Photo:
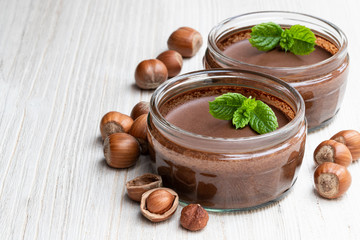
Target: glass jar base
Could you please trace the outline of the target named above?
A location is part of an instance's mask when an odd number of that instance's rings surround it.
[[[294,183],[278,197],[275,199],[259,205],[251,207],[243,208],[225,209],[210,208],[206,207],[203,206],[203,208],[209,212],[222,213],[228,212],[243,211],[248,211],[260,209],[271,205],[274,205],[286,197],[292,190],[292,188],[295,183],[297,179],[295,179]],[[180,198],[179,204],[184,207],[191,203],[183,201]]]

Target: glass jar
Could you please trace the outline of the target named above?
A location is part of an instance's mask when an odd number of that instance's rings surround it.
[[[208,46],[204,58],[204,66],[206,69],[219,68],[237,68],[266,73],[277,77],[285,81],[298,90],[305,101],[306,113],[309,129],[313,130],[327,124],[337,113],[342,102],[345,91],[348,73],[349,57],[347,50],[347,39],[345,35],[337,26],[322,19],[309,15],[291,12],[275,11],[267,11],[263,12],[257,12],[240,15],[224,20],[211,30],[208,37]],[[246,63],[227,56],[223,52],[226,47],[233,43],[250,37],[250,34],[243,34],[244,38],[242,39],[238,37],[240,33],[250,33],[252,26],[266,22],[274,22],[285,28],[297,24],[303,25],[311,29],[315,34],[317,38],[317,44],[332,54],[332,56],[314,64],[295,67],[274,67],[264,66]]]
[[[246,209],[262,206],[270,202],[277,200],[287,192],[295,182],[303,159],[307,129],[304,102],[299,93],[292,87],[283,81],[265,74],[236,69],[216,69],[218,70],[200,71],[178,76],[162,84],[153,94],[150,103],[150,113],[148,119],[148,137],[151,160],[156,172],[162,176],[164,186],[174,189],[179,195],[181,201],[185,203],[198,203],[213,211],[226,211]],[[255,91],[256,98],[273,105],[272,100],[277,102],[281,111],[291,111],[291,120],[284,126],[270,133],[248,137],[234,138],[219,138],[200,135],[179,128],[166,120],[165,113],[173,100],[189,92],[200,92],[199,97],[208,90],[213,88],[243,90],[254,93]]]

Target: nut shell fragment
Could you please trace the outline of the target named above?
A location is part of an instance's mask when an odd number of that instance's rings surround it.
[[[179,203],[179,198],[177,193],[171,189],[167,188],[157,188],[148,191],[143,194],[141,199],[140,208],[142,215],[151,221],[154,222],[160,222],[165,220],[169,218],[175,213]],[[146,201],[150,194],[155,191],[160,190],[160,189],[168,191],[170,193],[175,196],[174,200],[171,207],[165,212],[161,214],[159,214],[153,213],[148,210],[146,205]]]
[[[140,202],[142,194],[149,190],[161,187],[162,185],[162,181],[161,176],[155,174],[147,173],[143,175],[135,178],[131,180],[126,183],[127,193],[130,199],[134,200],[135,201]]]

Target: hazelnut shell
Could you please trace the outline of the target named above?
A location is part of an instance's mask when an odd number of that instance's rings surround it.
[[[133,120],[135,120],[140,116],[144,114],[148,114],[149,112],[149,102],[143,101],[141,101],[135,105],[132,110],[130,116]]]
[[[168,76],[168,72],[166,67],[164,63],[159,60],[155,59],[148,59],[150,60],[145,60],[139,63],[135,71],[135,82],[138,87],[142,89],[155,89],[162,83],[167,80]]]
[[[107,113],[103,116],[103,117],[100,124],[100,129],[103,141],[108,136],[114,133],[118,133],[123,132],[128,133],[133,123],[133,119],[129,116],[116,111],[112,111]]]
[[[169,50],[162,53],[158,56],[157,55],[157,59],[163,62],[167,68],[168,72],[168,77],[170,78],[175,76],[179,74],[181,70],[183,63],[183,59],[181,55],[181,54],[176,51],[172,50]]]
[[[110,135],[105,139],[104,144],[104,154],[107,164],[112,167],[117,168],[127,168],[135,164],[140,154],[140,148],[138,143],[136,139],[132,136],[126,133],[117,133]]]
[[[352,161],[352,157],[351,153],[347,147],[343,144],[339,142],[332,140],[327,140],[322,142],[321,142],[315,150],[313,155],[314,159],[314,160],[318,165],[324,162],[333,162],[347,167],[348,166],[350,165]]]
[[[141,199],[140,208],[142,215],[151,221],[154,222],[160,222],[165,220],[169,218],[175,213],[179,203],[179,198],[177,193],[171,189],[167,188],[158,188],[147,191],[143,194]],[[173,195],[175,196],[172,206],[164,213],[163,214],[159,214],[153,213],[148,210],[146,205],[146,201],[149,195],[153,192],[160,189],[162,189],[167,191]]]
[[[155,174],[147,173],[135,178],[131,180],[126,183],[127,193],[130,199],[131,199],[140,203],[142,194],[149,190],[161,187],[162,185],[162,181],[161,176]]]
[[[360,157],[360,133],[354,130],[343,130],[331,137],[331,139],[346,145],[350,151],[351,152],[353,161],[355,161],[359,159]]]
[[[180,27],[180,28],[173,32],[170,36],[167,43],[170,50],[174,50],[178,52],[184,57],[191,57],[195,55],[198,51],[202,45],[203,42],[201,34],[197,31],[196,30],[189,27]]]
[[[141,153],[144,154],[148,153],[148,149],[147,132],[147,120],[148,114],[144,114],[140,116],[134,121],[134,122],[129,132],[132,136],[136,138],[140,145],[141,149]]]
[[[329,162],[324,162],[315,169],[314,175],[314,179],[315,187],[320,196],[325,198],[332,199],[337,198],[341,196],[347,191],[351,184],[351,176],[347,168],[341,165],[335,163]]]

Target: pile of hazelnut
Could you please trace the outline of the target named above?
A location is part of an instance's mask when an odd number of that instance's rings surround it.
[[[147,127],[147,118],[149,111],[149,103],[142,101],[135,105],[132,110],[130,116],[116,111],[109,112],[103,116],[100,125],[100,129],[104,145],[104,154],[107,164],[114,168],[127,168],[135,164],[141,154],[148,154]],[[180,73],[182,67],[183,57],[193,57],[202,45],[202,38],[199,32],[189,27],[181,27],[171,34],[168,40],[168,46],[169,50],[162,53],[155,59],[151,59],[140,62],[135,71],[135,81],[137,86],[142,89],[155,89],[169,77],[173,77]],[[140,209],[142,214],[148,219],[153,222],[159,222],[168,219],[176,212],[179,202],[179,198],[177,193],[171,189],[162,187],[162,181],[161,176],[155,174],[147,173],[126,183],[127,193],[129,198],[140,203]],[[191,231],[197,231],[203,229],[207,224],[209,217],[207,211],[198,204],[190,204],[184,208],[181,213],[180,222],[181,226]]]
[[[320,196],[330,199],[337,198],[341,196],[347,191],[351,184],[351,176],[347,168],[350,164],[360,158],[360,133],[354,130],[343,130],[331,137],[332,139],[321,142],[315,150],[314,153],[314,162],[318,165],[314,173],[314,179],[315,187]]]
[[[181,27],[172,33],[169,38],[167,43],[169,50],[165,51],[159,55],[154,59],[145,60],[139,63],[135,71],[135,82],[138,87],[142,89],[156,89],[158,86],[169,78],[173,77],[179,74],[181,70],[183,62],[183,57],[189,58],[195,55],[201,47],[203,42],[201,34],[197,31],[189,27]]]
[[[100,125],[100,130],[104,143],[104,154],[107,164],[114,168],[127,168],[135,164],[138,159],[140,154],[148,154],[147,127],[146,121],[149,110],[149,103],[142,101],[135,105],[132,110],[130,116],[114,111],[108,113],[103,116]],[[176,212],[179,202],[179,198],[176,192],[171,189],[162,187],[162,181],[161,176],[148,173],[127,182],[126,187],[129,198],[140,203],[140,209],[142,214],[148,219],[153,222],[158,222],[163,221],[169,218]],[[201,230],[206,226],[209,218],[208,213],[198,204],[190,204],[184,208],[181,213],[180,223],[186,229],[193,231]]]

